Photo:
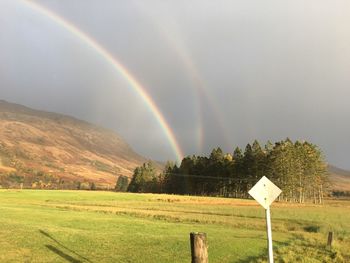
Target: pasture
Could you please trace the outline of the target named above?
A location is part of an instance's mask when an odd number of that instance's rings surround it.
[[[209,247],[209,263],[240,262],[266,262],[266,240],[264,210],[252,200],[245,200],[205,197],[84,191],[5,190],[0,190],[0,262],[162,262],[190,262],[189,232],[207,232]],[[280,203],[274,203],[272,207],[272,223],[275,254],[275,262],[350,262],[350,201],[336,201],[328,200],[325,205],[303,205]],[[329,230],[334,232],[334,241],[331,249],[325,247]]]

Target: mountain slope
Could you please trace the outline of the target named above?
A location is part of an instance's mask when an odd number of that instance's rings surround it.
[[[335,191],[350,191],[350,171],[347,171],[336,167],[331,165],[328,165],[328,169],[330,176],[330,180],[332,184],[332,190]]]
[[[26,184],[41,179],[47,183],[61,182],[90,182],[110,184],[114,184],[119,175],[131,176],[134,169],[146,160],[131,149],[118,135],[111,131],[68,116],[35,110],[16,104],[0,101],[0,174],[4,176],[21,177],[16,180]],[[27,178],[31,178],[31,182],[26,182]]]

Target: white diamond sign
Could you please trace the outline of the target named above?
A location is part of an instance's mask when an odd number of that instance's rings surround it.
[[[267,233],[268,247],[269,263],[274,263],[273,254],[272,233],[270,213],[270,206],[273,201],[279,196],[282,191],[274,184],[267,178],[264,175],[253,187],[248,193],[261,205],[265,208],[266,218]]]
[[[261,205],[266,209],[270,206],[273,201],[279,196],[282,191],[266,177],[264,175],[254,186],[248,193]]]

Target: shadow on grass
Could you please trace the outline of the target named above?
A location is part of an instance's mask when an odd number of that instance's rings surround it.
[[[248,257],[245,259],[237,261],[237,263],[254,263],[258,262],[259,258],[260,260],[264,259],[267,260],[266,256],[265,254],[261,254],[261,256],[252,256]]]
[[[83,262],[67,254],[55,247],[50,245],[45,245],[48,249],[60,256],[69,262],[74,263],[81,263]]]
[[[266,260],[264,261],[268,262],[268,250],[266,249],[264,249],[264,252],[257,256],[250,256],[246,258],[242,259],[236,262],[239,263],[254,263],[259,261],[257,260]],[[274,241],[274,245],[275,244],[278,246],[276,247],[274,246],[274,250],[278,250],[277,249],[282,247],[287,246],[291,243],[287,242]],[[267,242],[266,238],[265,241]],[[261,239],[263,239],[262,237]]]
[[[75,263],[84,261],[86,262],[92,263],[89,259],[81,255],[65,246],[60,242],[53,237],[48,233],[40,229],[39,228],[39,233],[40,233],[48,238],[53,241],[62,248],[68,251],[73,254],[79,258],[83,260],[83,261],[79,260],[72,257],[55,247],[50,245],[46,245],[47,248],[53,252],[66,259],[67,261]]]

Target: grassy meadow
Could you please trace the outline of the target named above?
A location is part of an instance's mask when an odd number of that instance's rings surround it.
[[[207,232],[209,247],[209,263],[240,262],[266,262],[265,211],[253,201],[247,200],[201,197],[167,195],[80,191],[9,190],[0,190],[0,262],[190,262],[189,232]],[[329,201],[323,206],[276,203],[272,206],[272,220],[275,262],[350,262],[350,201]],[[328,231],[333,231],[335,238],[332,249],[326,248],[327,236]]]

